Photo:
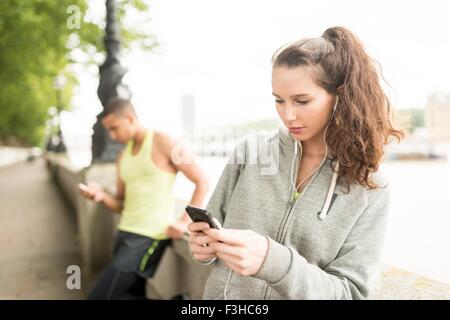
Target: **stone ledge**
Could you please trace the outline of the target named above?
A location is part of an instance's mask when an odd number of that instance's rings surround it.
[[[450,300],[450,284],[448,284],[421,276],[392,266],[384,266],[383,269],[379,285],[371,297],[372,300]]]

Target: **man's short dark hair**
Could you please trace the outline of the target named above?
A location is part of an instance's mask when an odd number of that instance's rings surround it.
[[[132,112],[136,117],[136,113],[134,107],[131,102],[130,100],[116,97],[117,98],[113,98],[104,106],[104,110],[99,114],[100,118],[103,118],[111,114],[119,115],[123,115],[128,111]]]

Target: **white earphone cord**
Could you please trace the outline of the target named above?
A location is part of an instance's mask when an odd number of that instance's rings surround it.
[[[311,173],[296,186],[298,187],[296,187],[292,177],[293,173],[293,168],[295,161],[296,157],[294,157],[294,158],[291,165],[291,184],[296,192],[300,186],[311,176],[320,168],[325,160],[326,160],[328,152],[328,149],[326,141],[326,132],[330,124],[335,112],[335,110],[337,106],[338,100],[339,100],[337,95],[336,98],[336,102],[334,107],[333,110],[332,116],[331,116],[329,121],[324,132],[323,139],[325,146],[326,150],[325,155],[321,162],[315,170]],[[297,154],[297,151],[298,141],[295,141],[295,154]]]
[[[227,295],[227,290],[229,283],[232,273],[232,269],[229,269],[228,277],[226,283],[225,287],[224,288],[224,300],[228,300]]]

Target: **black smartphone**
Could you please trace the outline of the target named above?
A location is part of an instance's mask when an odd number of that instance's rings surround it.
[[[206,210],[188,205],[187,205],[185,209],[188,214],[194,223],[195,222],[206,222],[212,228],[219,229],[215,222],[214,221],[212,215],[208,212]]]

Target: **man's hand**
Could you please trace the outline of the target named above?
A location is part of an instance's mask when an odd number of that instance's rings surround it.
[[[220,229],[206,228],[203,232],[208,236],[209,246],[212,252],[215,252],[218,258],[222,260],[232,270],[242,275],[249,276],[256,274],[260,269],[266,257],[268,249],[268,239],[265,237],[251,230]]]
[[[83,184],[79,184],[79,190],[82,195],[88,199],[92,200],[96,202],[102,202],[105,197],[105,193],[103,190],[97,183],[92,182],[87,186]]]

